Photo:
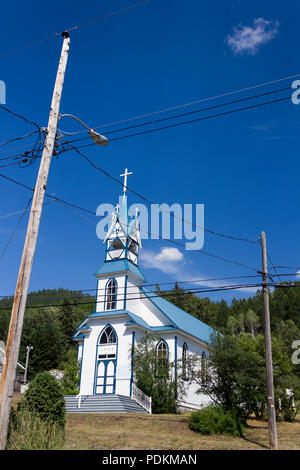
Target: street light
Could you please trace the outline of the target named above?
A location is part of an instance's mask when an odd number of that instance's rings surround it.
[[[104,136],[95,131],[96,130],[91,129],[77,117],[70,114],[61,114],[60,113],[59,118],[66,117],[70,117],[74,119],[87,129],[88,129],[88,133],[93,140],[97,145],[104,146],[108,144],[109,143],[108,139]]]
[[[27,346],[26,349],[27,349],[26,360],[25,368],[24,379],[24,384],[26,384],[27,378],[27,374],[29,358],[29,355],[30,351],[34,348],[31,346]]]

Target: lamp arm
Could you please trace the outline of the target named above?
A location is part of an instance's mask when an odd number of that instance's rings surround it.
[[[78,118],[76,116],[69,114],[61,114],[60,113],[59,118],[66,117],[70,117],[76,120],[77,121],[82,125],[89,130],[91,130],[91,128],[89,127]]]

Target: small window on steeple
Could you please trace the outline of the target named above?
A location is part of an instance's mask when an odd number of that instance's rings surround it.
[[[117,301],[117,283],[115,279],[110,279],[107,285],[106,292],[106,310],[111,310],[116,309]]]
[[[121,249],[125,248],[124,247],[121,241],[122,240],[117,239],[113,241],[111,245],[112,248],[116,250]]]
[[[137,244],[133,239],[129,238],[127,239],[128,249],[128,250],[137,255],[138,251],[138,246]]]

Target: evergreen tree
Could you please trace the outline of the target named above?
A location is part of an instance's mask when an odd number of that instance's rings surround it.
[[[30,383],[23,399],[20,404],[19,409],[25,407],[30,412],[37,413],[40,418],[50,424],[55,423],[62,427],[65,427],[65,402],[62,388],[56,378],[46,372],[43,372],[36,375],[36,376]]]

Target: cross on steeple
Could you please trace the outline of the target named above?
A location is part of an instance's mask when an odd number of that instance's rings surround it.
[[[123,192],[124,193],[126,193],[127,187],[127,177],[128,175],[132,175],[133,174],[132,172],[128,172],[128,170],[126,167],[125,172],[126,173],[119,175],[122,177],[124,176]]]

